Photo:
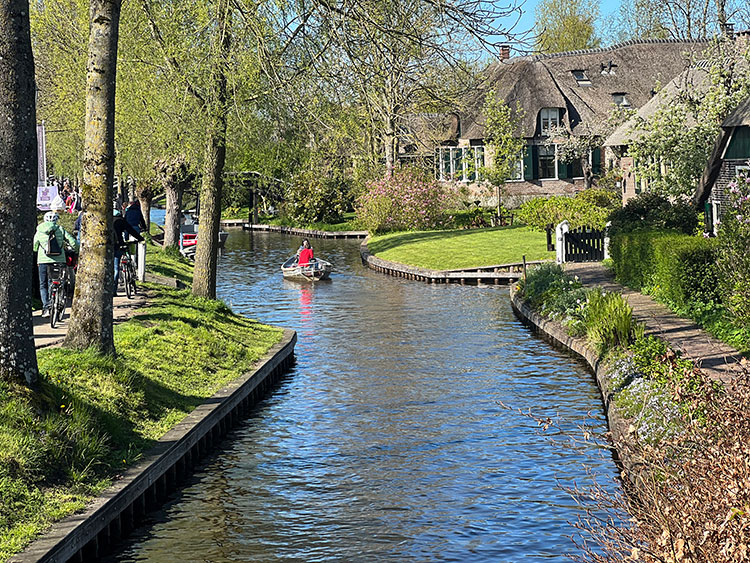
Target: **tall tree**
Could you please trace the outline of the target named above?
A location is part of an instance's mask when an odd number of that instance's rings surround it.
[[[156,177],[160,183],[166,195],[166,208],[164,230],[164,247],[177,247],[179,243],[180,223],[182,207],[183,195],[191,180],[192,176],[190,175],[185,155],[178,155],[171,159],[159,160],[154,163],[154,169],[156,173]]]
[[[494,91],[490,91],[486,96],[483,112],[486,116],[485,133],[485,139],[488,149],[488,164],[482,172],[488,180],[496,188],[498,216],[501,212],[501,192],[503,184],[512,177],[515,168],[522,159],[522,153],[526,142],[519,134],[519,123],[523,117],[523,110],[517,106],[514,112],[504,101],[497,98]]]
[[[115,163],[115,96],[118,37],[121,0],[90,0],[90,28],[87,73],[86,117],[82,198],[83,214],[81,229],[81,247],[76,286],[69,328],[64,345],[79,349],[93,347],[104,353],[114,353],[113,326],[113,264],[112,221],[113,187]]]
[[[28,2],[24,0],[3,0],[0,4],[0,237],[6,249],[0,256],[0,379],[7,381],[24,381],[29,384],[35,383],[38,376],[37,360],[32,331],[31,310],[32,242],[35,210],[37,175],[37,151],[34,66],[31,46]]]
[[[535,49],[541,53],[553,53],[576,50],[596,48],[602,43],[596,35],[596,24],[599,17],[599,0],[542,0],[535,9]]]

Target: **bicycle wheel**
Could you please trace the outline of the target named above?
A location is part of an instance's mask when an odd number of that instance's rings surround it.
[[[58,322],[63,320],[65,312],[67,305],[67,292],[66,281],[67,280],[63,279],[57,292],[57,303],[58,311],[57,320]]]
[[[132,292],[134,295],[137,294],[137,277],[134,265],[132,261],[130,261],[128,267],[129,265],[130,275],[130,281],[132,288]]]
[[[51,328],[55,328],[59,319],[58,318],[59,311],[58,306],[59,292],[56,284],[53,284],[51,291],[49,303],[50,321]]]
[[[130,263],[125,263],[122,271],[122,275],[124,275],[124,282],[126,294],[129,299],[132,298],[131,273]]]

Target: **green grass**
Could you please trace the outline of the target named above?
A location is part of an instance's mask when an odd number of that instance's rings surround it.
[[[52,522],[83,508],[86,502],[106,488],[123,468],[132,464],[168,430],[222,386],[251,369],[255,362],[281,337],[282,331],[233,314],[223,303],[192,297],[189,293],[146,284],[151,296],[148,307],[136,313],[132,319],[115,327],[116,357],[98,355],[90,351],[79,352],[58,348],[38,352],[41,377],[38,391],[0,381],[0,562],[21,550]]]
[[[393,233],[373,237],[368,244],[370,252],[380,258],[414,266],[440,270],[476,267],[520,262],[525,254],[527,261],[554,258],[555,254],[546,250],[546,234],[534,231],[524,226],[514,226],[482,229]]]
[[[277,216],[269,216],[259,215],[259,222],[263,224],[292,227],[305,229],[327,231],[348,231],[363,230],[356,220],[354,211],[344,214],[340,221],[332,223],[317,222],[311,223],[302,223],[294,222],[286,218],[281,218]],[[222,220],[239,218],[248,219],[248,208],[241,208],[238,210],[234,208],[229,210],[232,212],[222,211]]]
[[[189,260],[181,255],[176,248],[172,248],[164,249],[160,246],[155,244],[149,244],[147,248],[146,261],[146,268],[148,272],[159,275],[172,278],[176,278],[188,285],[192,285],[193,271],[193,263]]]

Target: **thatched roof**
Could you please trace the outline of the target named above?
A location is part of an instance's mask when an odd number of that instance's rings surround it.
[[[746,126],[750,126],[750,98],[748,98],[740,104],[725,120],[722,124],[722,128],[728,128]]]
[[[477,92],[464,119],[462,138],[479,139],[484,138],[484,117],[481,112],[486,92],[494,89],[497,97],[503,99],[515,110],[517,102],[524,112],[520,125],[519,136],[532,137],[537,133],[537,118],[542,108],[564,108],[563,121],[574,134],[596,132],[614,106],[613,95],[624,93],[631,107],[639,108],[649,100],[657,86],[668,82],[688,66],[690,59],[707,47],[707,42],[688,42],[676,40],[641,40],[627,42],[608,48],[515,58],[492,65],[486,85],[481,92]],[[587,80],[579,83],[573,71],[582,71]]]
[[[697,64],[679,74],[638,110],[635,116],[621,124],[604,142],[604,146],[616,146],[625,145],[641,137],[645,132],[637,127],[637,123],[642,120],[649,120],[658,110],[687,93],[693,96],[700,96],[706,92],[709,85],[709,73],[705,64]]]

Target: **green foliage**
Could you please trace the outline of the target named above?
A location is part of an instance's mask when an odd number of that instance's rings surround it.
[[[285,198],[281,207],[281,215],[299,224],[305,224],[317,222],[334,222],[340,219],[343,215],[352,205],[351,193],[352,183],[339,172],[334,170],[328,170],[326,175],[320,170],[305,170],[297,173],[285,191]]]
[[[524,297],[545,316],[561,321],[571,334],[575,336],[585,335],[599,353],[603,354],[615,348],[624,348],[643,333],[643,326],[632,319],[632,309],[620,294],[603,292],[599,289],[590,290],[582,287],[579,281],[567,275],[558,264],[545,264],[530,271],[525,281],[519,285]]]
[[[596,24],[599,17],[599,3],[593,0],[543,0],[535,7],[535,49],[541,53],[554,53],[595,48],[600,46],[601,42],[596,35]]]
[[[719,302],[719,287],[718,272],[715,265],[716,257],[716,245],[713,240],[702,237],[691,236],[673,232],[653,231],[645,232],[618,233],[613,236],[610,242],[610,253],[613,260],[615,276],[619,282],[653,295],[659,299],[670,302],[679,307],[695,301],[706,303]]]
[[[698,212],[688,203],[680,199],[673,203],[665,196],[650,192],[645,192],[631,199],[621,208],[614,209],[609,218],[611,224],[609,233],[630,232],[644,230],[675,230],[687,234],[694,234],[698,226]]]
[[[538,230],[545,230],[548,224],[555,226],[564,220],[568,220],[572,229],[583,226],[587,226],[603,230],[612,211],[618,208],[620,204],[619,193],[599,188],[592,188],[578,193],[575,197],[555,196],[547,198],[535,198],[524,203],[516,212],[518,219],[532,228]]]
[[[485,131],[485,143],[491,156],[491,163],[481,171],[482,176],[495,186],[501,186],[511,177],[523,151],[526,142],[519,133],[519,123],[523,117],[523,111],[518,104],[514,111],[506,104],[504,100],[497,97],[494,89],[486,95],[482,113],[486,116]]]
[[[605,292],[599,289],[588,291],[584,317],[584,324],[587,338],[601,354],[618,347],[625,347],[635,340],[637,336],[643,334],[643,327],[635,322],[632,316],[632,309],[619,293]]]
[[[750,329],[750,176],[744,173],[729,184],[729,206],[722,219],[719,230],[719,248],[717,266],[720,273],[721,289],[724,302],[741,326]]]

